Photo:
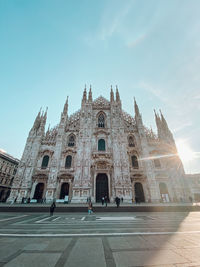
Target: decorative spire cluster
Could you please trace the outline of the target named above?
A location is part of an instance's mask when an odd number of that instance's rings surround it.
[[[37,131],[35,132],[39,132],[39,130],[43,132],[44,132],[46,122],[47,116],[48,107],[47,107],[45,112],[41,110],[43,109],[41,107],[40,110],[38,113],[38,115],[37,115],[33,125],[32,130]]]
[[[161,111],[162,110],[158,110],[160,111],[160,114],[158,113],[154,110],[155,115],[155,119],[157,128],[158,138],[161,140],[167,141],[169,143],[174,143],[173,135],[172,135],[171,131],[170,131],[167,123]]]

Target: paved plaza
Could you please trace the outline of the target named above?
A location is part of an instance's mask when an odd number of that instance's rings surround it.
[[[90,215],[86,213],[59,213],[55,212],[51,218],[48,213],[0,213],[0,266],[11,267],[46,267],[59,267],[63,266],[72,267],[102,267],[151,266],[200,266],[200,212],[174,212],[120,213],[98,213]]]

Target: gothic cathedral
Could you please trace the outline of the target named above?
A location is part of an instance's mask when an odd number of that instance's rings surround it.
[[[111,87],[110,101],[101,96],[93,101],[91,87],[88,96],[85,88],[82,99],[81,109],[68,117],[68,97],[65,104],[59,124],[53,128],[45,131],[47,112],[39,112],[29,133],[23,154],[13,184],[12,190],[8,201],[16,199],[18,203],[24,198],[39,202],[43,200],[47,202],[55,200],[62,202],[66,198],[72,203],[85,203],[89,196],[93,202],[99,202],[105,195],[111,203],[117,196],[123,198],[124,202],[129,203],[133,201],[140,202],[168,202],[188,200],[189,192],[182,163],[178,156],[174,139],[165,119],[162,114],[154,113],[157,127],[157,134],[144,126],[138,106],[134,99],[135,116],[128,115],[122,108],[119,92],[117,87],[115,97]]]

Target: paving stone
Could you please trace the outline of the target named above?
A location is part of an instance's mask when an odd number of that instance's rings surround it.
[[[179,247],[186,247],[184,248],[189,247],[187,248],[195,247],[195,243],[186,239],[185,236],[173,236],[167,241],[171,244],[178,248]]]
[[[35,242],[32,243],[31,241],[31,243],[25,246],[24,249],[25,250],[36,250],[40,251],[41,249],[41,251],[45,249],[46,247],[47,249],[48,243],[42,242],[43,243],[39,242],[41,243]]]
[[[77,241],[77,242],[72,251],[64,267],[75,267],[79,266],[84,267],[106,267],[106,265],[104,255],[104,251],[101,238],[82,238]]]
[[[3,266],[6,267],[43,267],[47,266],[50,267],[54,267],[56,263],[60,256],[60,254],[58,253],[22,253],[14,259]]]
[[[147,248],[149,247],[149,243],[145,241],[142,237],[138,236],[127,236],[123,237],[108,237],[108,241],[112,250],[122,249],[141,248]]]
[[[141,236],[147,241],[145,242],[148,242],[150,248],[163,248],[174,249],[175,247],[174,245],[169,242],[171,238],[171,235],[158,235],[154,236],[152,235],[148,236],[146,235]]]
[[[176,249],[177,253],[180,253],[178,254],[183,256],[192,262],[198,262],[200,266],[200,248],[198,247],[195,248],[188,248],[180,249]]]
[[[170,250],[159,250],[157,251],[135,251],[117,252],[113,253],[113,254],[116,264],[117,267],[136,266],[143,266],[160,265],[162,266],[163,264],[167,265],[172,265],[176,263],[185,263],[190,262],[183,257],[177,254]]]
[[[50,241],[48,245],[45,249],[46,252],[46,250],[53,251],[64,251],[67,247],[69,244],[71,240],[71,238],[52,238],[54,239],[50,239]]]

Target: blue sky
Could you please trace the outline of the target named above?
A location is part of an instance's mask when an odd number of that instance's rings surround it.
[[[13,156],[20,158],[22,154],[28,133],[40,108],[48,106],[48,122],[53,126],[59,122],[61,112],[67,95],[69,95],[69,114],[73,113],[80,108],[82,93],[85,84],[92,85],[94,98],[102,95],[109,99],[110,85],[118,85],[124,110],[133,115],[133,97],[136,97],[145,125],[155,127],[153,109],[161,108],[174,135],[176,141],[184,143],[195,153],[194,159],[183,163],[188,173],[200,172],[200,140],[199,136],[200,130],[200,25],[200,1],[171,0],[165,1],[159,0],[127,1],[109,0],[84,0],[68,1],[36,0],[32,1],[22,0],[0,0],[0,93],[1,97],[0,108],[0,147]]]

